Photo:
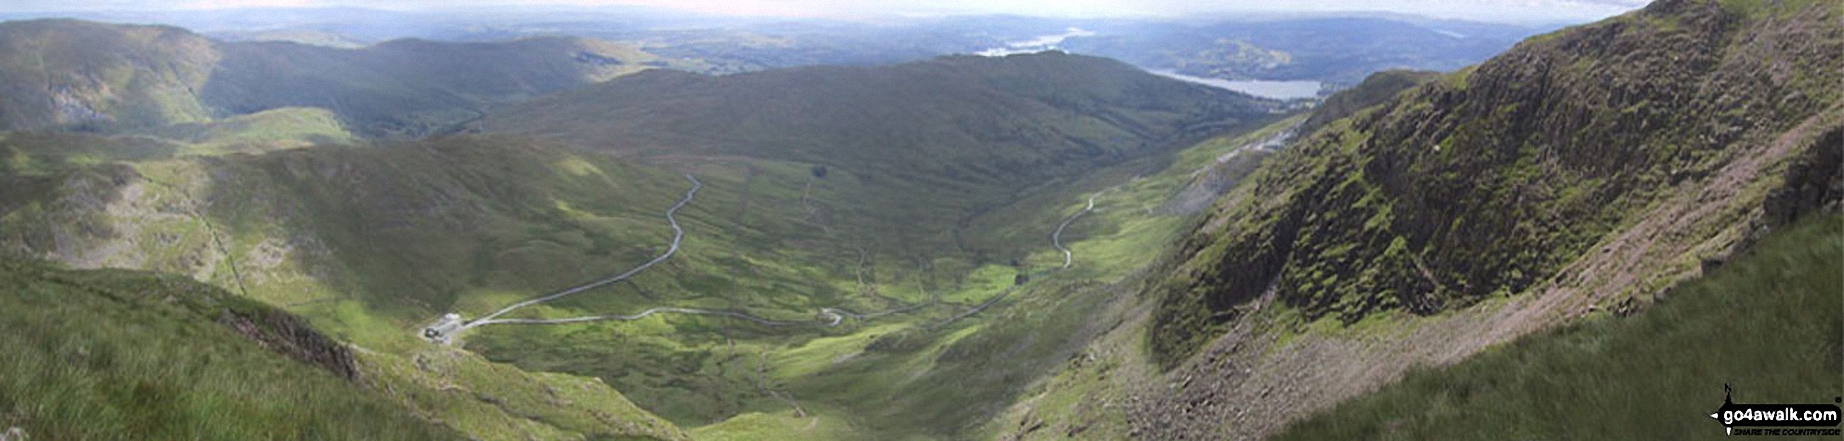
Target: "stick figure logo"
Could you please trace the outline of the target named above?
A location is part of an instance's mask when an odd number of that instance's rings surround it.
[[[1733,401],[1733,388],[1725,382],[1724,386],[1725,396],[1724,403],[1716,412],[1708,415],[1725,426],[1725,434],[1734,435],[1734,427],[1837,427],[1840,422],[1840,413],[1838,405],[1832,403],[1810,404],[1739,404]],[[1801,434],[1814,431],[1799,429],[1789,430],[1771,429],[1755,429],[1749,434],[1783,434],[1789,432]],[[1835,429],[1826,429],[1821,431],[1835,434]],[[1843,400],[1834,398],[1834,402]]]

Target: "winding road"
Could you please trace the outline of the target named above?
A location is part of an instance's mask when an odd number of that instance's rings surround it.
[[[911,311],[928,305],[922,303],[875,313],[862,314],[839,308],[824,308],[820,309],[821,321],[791,321],[770,319],[735,311],[676,307],[654,307],[636,314],[611,314],[548,319],[518,318],[497,318],[520,308],[558,299],[625,280],[671,257],[681,248],[684,231],[676,219],[675,213],[693,200],[702,183],[690,174],[684,177],[694,184],[680,201],[666,211],[666,217],[675,234],[668,250],[655,258],[623,273],[510,305],[483,317],[469,321],[452,323],[446,320],[424,330],[424,336],[432,340],[445,343],[451,342],[454,336],[467,329],[494,324],[562,324],[609,320],[624,321],[638,320],[660,313],[670,313],[726,317],[743,320],[767,326],[821,325],[827,327],[837,326],[847,317],[862,320]]]
[[[1053,246],[1063,253],[1065,260],[1061,268],[1068,269],[1073,263],[1073,253],[1061,244],[1060,239],[1060,234],[1074,221],[1081,216],[1093,210],[1095,198],[1104,193],[1116,187],[1111,187],[1090,195],[1087,200],[1087,206],[1082,210],[1064,219],[1055,230],[1052,235]]]
[[[1087,200],[1087,204],[1084,209],[1065,218],[1058,226],[1051,236],[1054,247],[1063,253],[1065,260],[1063,265],[1055,270],[1041,270],[1025,275],[1029,279],[1054,271],[1068,269],[1073,264],[1073,253],[1060,243],[1060,234],[1079,217],[1093,210],[1095,198],[1105,193],[1127,184],[1123,183],[1102,190],[1090,195]],[[996,294],[991,298],[972,308],[943,321],[929,326],[930,329],[941,327],[967,317],[974,315],[987,309],[1005,298],[1019,286],[1013,285]]]
[[[666,211],[665,215],[675,233],[668,250],[655,258],[623,273],[510,305],[478,319],[461,321],[452,314],[436,324],[424,329],[424,336],[430,340],[445,343],[451,342],[454,336],[467,329],[494,324],[562,324],[601,321],[629,321],[642,319],[660,313],[671,313],[735,318],[767,326],[813,326],[836,327],[847,318],[864,320],[916,310],[936,302],[919,303],[874,313],[858,313],[840,308],[820,308],[821,321],[791,321],[770,319],[736,311],[675,307],[653,307],[636,314],[610,314],[548,319],[524,318],[497,318],[517,309],[562,298],[625,280],[671,257],[680,249],[685,232],[676,219],[675,213],[693,200],[702,183],[690,174],[684,174],[685,178],[693,184],[682,199]],[[1120,186],[1117,185],[1090,195],[1084,209],[1064,219],[1052,234],[1053,245],[1064,254],[1065,262],[1058,270],[1069,268],[1073,262],[1073,253],[1060,243],[1060,234],[1079,217],[1093,210],[1095,197]],[[1017,289],[1015,285],[1003,290],[977,306],[931,326],[933,328],[949,324],[987,309]],[[1026,275],[1032,278],[1053,270],[1045,270]]]
[[[702,188],[702,183],[690,174],[683,174],[693,185],[681,200],[666,212],[666,216],[674,233],[669,249],[664,253],[647,262],[628,271],[617,275],[567,289],[551,294],[513,304],[481,318],[467,322],[453,332],[480,326],[497,323],[539,323],[523,319],[495,319],[499,316],[520,308],[557,299],[625,280],[644,270],[661,262],[675,254],[681,247],[684,231],[677,221],[675,215],[677,211],[693,200],[698,190]],[[562,323],[592,320],[591,316],[565,319],[550,319]],[[634,318],[644,317],[657,311],[649,310]]]

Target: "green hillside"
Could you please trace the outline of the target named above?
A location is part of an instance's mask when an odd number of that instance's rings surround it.
[[[0,330],[9,337],[0,342],[6,361],[0,369],[0,426],[19,427],[31,439],[453,439],[458,435],[420,419],[369,389],[366,377],[355,376],[352,356],[344,346],[319,334],[291,315],[183,277],[117,270],[72,271],[42,263],[0,259],[0,280],[8,294],[0,297]]]
[[[177,155],[205,155],[231,153],[259,153],[267,151],[323,145],[351,145],[359,142],[360,138],[347,130],[338,115],[325,109],[313,108],[285,107],[229,117],[210,122],[179,124],[130,132],[137,134],[186,144]]]
[[[1722,426],[1706,416],[1722,404],[1724,384],[1734,388],[1736,402],[1827,403],[1844,391],[1844,351],[1844,240],[1844,218],[1832,216],[1775,233],[1720,270],[1674,290],[1659,305],[1631,318],[1604,317],[1531,336],[1458,364],[1411,372],[1400,382],[1299,422],[1277,438],[1309,440],[1324,439],[1634,438],[1721,439]]]
[[[0,96],[9,97],[0,103],[0,129],[67,127],[108,130],[204,121],[214,116],[211,108],[196,95],[204,87],[221,55],[210,40],[174,27],[109,25],[72,20],[38,20],[0,23]]]
[[[548,37],[489,43],[457,43],[410,40],[391,41],[359,49],[344,49],[283,42],[244,42],[216,44],[223,55],[210,82],[198,90],[202,99],[221,113],[242,114],[283,107],[316,107],[332,110],[350,124],[354,131],[370,135],[421,135],[440,132],[480,117],[485,110],[548,93],[598,82],[648,68],[657,58],[631,47],[585,38]]]

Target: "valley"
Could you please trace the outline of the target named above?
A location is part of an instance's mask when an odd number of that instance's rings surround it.
[[[972,16],[772,22],[617,8],[450,13],[342,10],[171,12],[210,31],[62,18],[0,21],[0,333],[21,335],[0,345],[21,357],[0,364],[0,426],[41,439],[593,439],[728,440],[1554,438],[1721,436],[1702,410],[1721,384],[1739,383],[1754,402],[1815,400],[1842,393],[1839,255],[1844,166],[1844,6],[1810,0],[1659,0],[1595,22],[1548,28],[1378,14],[1183,19]]]

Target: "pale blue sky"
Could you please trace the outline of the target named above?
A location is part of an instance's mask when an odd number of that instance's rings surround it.
[[[585,6],[634,5],[720,14],[757,16],[851,18],[861,17],[999,13],[1059,17],[1174,17],[1255,12],[1385,11],[1438,17],[1525,22],[1579,22],[1603,18],[1642,6],[1650,0],[1183,0],[990,0],[968,1],[942,0],[546,0],[529,3],[511,0],[460,0],[438,1],[402,0],[95,0],[80,2],[29,0],[0,0],[0,10],[15,12],[82,9],[211,9],[245,7],[312,7],[349,6],[402,10],[421,10],[460,6],[510,6],[534,4],[556,4]]]

